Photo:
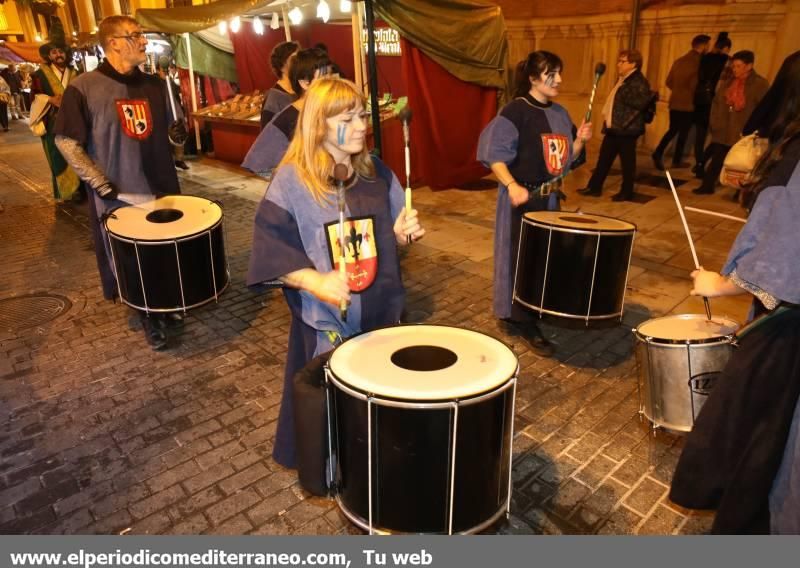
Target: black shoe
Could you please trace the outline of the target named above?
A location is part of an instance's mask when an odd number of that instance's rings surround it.
[[[651,156],[653,160],[654,166],[657,169],[662,171],[666,169],[665,168],[663,162],[662,157],[654,153]]]
[[[184,324],[184,315],[179,312],[167,313],[159,314],[155,320],[162,328],[171,329],[182,327]]]
[[[175,160],[174,163],[175,167],[180,169],[187,170],[189,169],[189,167],[184,160]]]
[[[600,197],[602,194],[602,190],[598,189],[595,189],[588,187],[582,189],[578,189],[577,192],[581,195],[589,197]]]
[[[701,186],[691,191],[695,194],[700,195],[710,195],[714,193],[714,189],[705,188]]]
[[[697,164],[692,170],[692,171],[697,179],[704,179],[705,175],[704,165],[702,164]]]
[[[545,338],[538,326],[534,323],[531,322],[523,325],[524,332],[523,336],[529,348],[535,353],[541,357],[552,357],[556,351],[554,345]]]
[[[673,162],[671,167],[675,169],[682,169],[687,168],[691,165],[690,164],[686,162],[681,162],[679,163]]]
[[[618,202],[625,201],[633,201],[634,199],[633,195],[627,195],[621,192],[617,193],[611,197],[612,201]]]
[[[157,322],[157,318],[152,318],[145,315],[141,315],[140,318],[143,330],[147,343],[156,351],[165,349],[167,346],[167,337],[163,330],[158,327]]]

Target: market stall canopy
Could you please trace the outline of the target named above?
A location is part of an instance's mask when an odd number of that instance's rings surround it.
[[[41,56],[39,54],[39,49],[42,44],[35,42],[6,42],[2,45],[16,55],[25,61],[38,63],[42,62]]]
[[[461,80],[479,85],[506,89],[505,71],[507,66],[508,48],[506,27],[501,9],[494,4],[477,0],[441,0],[434,2],[427,0],[373,0],[376,14],[423,51],[428,56]]]
[[[209,4],[159,9],[140,9],[136,11],[135,19],[145,30],[176,34],[181,33],[190,33],[208,29],[221,21],[252,13],[261,13],[271,6],[279,6],[286,3],[286,0],[219,0]]]
[[[13,63],[15,64],[24,62],[25,60],[17,54],[7,48],[6,48],[4,44],[0,43],[0,63],[6,64]]]
[[[238,82],[234,56],[203,41],[191,33],[189,39],[191,46],[193,72],[212,77],[223,79],[230,82]],[[172,36],[172,44],[177,66],[181,68],[188,69],[190,65],[185,40],[177,36]]]

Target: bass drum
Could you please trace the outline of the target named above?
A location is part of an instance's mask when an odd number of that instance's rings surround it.
[[[216,203],[204,198],[181,195],[170,195],[137,205],[125,206],[113,210],[105,221],[120,298],[123,302],[136,309],[147,312],[170,312],[185,311],[217,299],[229,282],[229,273],[226,259],[223,230],[223,215],[221,207]]]
[[[636,226],[618,219],[590,214],[550,211],[528,212],[523,216],[514,286],[514,301],[538,313],[573,319],[584,319],[587,324],[592,320],[604,320],[622,317],[625,291]]]
[[[510,501],[514,398],[518,364],[515,355],[505,344],[482,333],[453,327],[426,325],[388,327],[352,338],[334,350],[326,369],[328,385],[332,464],[338,465],[333,477],[337,501],[347,517],[369,532],[404,533],[474,533],[489,526],[508,511]]]

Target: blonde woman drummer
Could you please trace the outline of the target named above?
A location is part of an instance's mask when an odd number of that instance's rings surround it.
[[[253,286],[280,279],[292,316],[283,393],[273,456],[277,462],[287,467],[297,467],[293,407],[293,376],[314,357],[329,351],[340,342],[358,333],[398,322],[404,305],[405,293],[401,278],[397,247],[424,235],[415,210],[405,211],[403,190],[395,175],[381,162],[368,154],[366,143],[367,121],[364,98],[353,82],[325,77],[314,82],[305,94],[297,131],[257,211],[247,284]],[[337,190],[332,179],[337,163],[347,167],[347,178],[344,182],[344,235],[340,235]],[[347,277],[340,276],[339,264],[344,238]],[[342,302],[346,302],[346,315],[341,313]]]

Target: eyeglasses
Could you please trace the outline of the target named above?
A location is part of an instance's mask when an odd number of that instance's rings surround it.
[[[144,32],[134,32],[128,35],[117,36],[113,36],[113,38],[118,39],[125,39],[137,41],[141,40],[144,36]]]

